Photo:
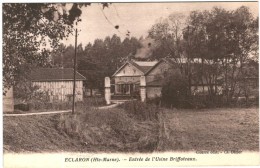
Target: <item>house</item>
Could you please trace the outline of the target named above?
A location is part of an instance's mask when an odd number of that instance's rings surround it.
[[[152,98],[161,96],[161,91],[163,82],[162,82],[161,78],[165,77],[166,73],[172,68],[172,66],[168,59],[163,59],[159,61],[134,61],[132,60],[128,61],[124,64],[114,73],[112,77],[114,80],[115,91],[114,92],[115,95],[134,95],[139,94],[140,80],[140,76],[145,76],[146,86],[146,97],[148,98]]]
[[[151,62],[133,61],[129,60],[131,61],[128,61],[124,64],[114,73],[112,77],[114,81],[115,91],[114,89],[114,94],[117,95],[134,95],[139,94],[140,78],[140,77],[145,75],[157,62],[158,61]]]
[[[51,102],[56,101],[67,101],[71,99],[73,94],[73,90],[74,70],[71,68],[36,68],[38,69],[34,69],[31,73],[30,79],[32,83],[32,86],[37,86],[39,87],[39,91],[42,91],[48,95],[49,99]],[[87,79],[79,73],[77,71],[76,73],[76,92],[75,90],[76,95],[75,100],[78,101],[82,101],[83,99],[83,81]]]
[[[151,98],[160,97],[163,84],[165,80],[164,79],[169,71],[176,73],[180,72],[180,67],[176,64],[174,60],[166,58],[159,61],[148,62],[150,61],[134,61],[132,60],[128,61],[124,64],[114,73],[112,77],[114,81],[115,90],[114,93],[116,95],[135,95],[140,93],[140,77],[145,76],[146,97]],[[203,92],[201,90],[206,90],[210,87],[205,84],[207,82],[201,83],[197,81],[193,80],[191,82],[191,89],[193,93]],[[221,92],[222,88],[220,84],[211,84],[218,89],[218,92]],[[194,63],[191,67],[195,68],[194,67],[200,63]],[[179,60],[183,62],[183,60]]]

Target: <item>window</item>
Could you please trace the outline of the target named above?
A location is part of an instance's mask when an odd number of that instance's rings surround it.
[[[116,85],[116,89],[117,93],[120,93],[120,85]]]
[[[134,68],[134,71],[133,69],[135,75],[136,71]]]

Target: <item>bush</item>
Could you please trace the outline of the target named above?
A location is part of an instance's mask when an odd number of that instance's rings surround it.
[[[153,104],[149,104],[134,100],[132,101],[128,101],[121,105],[119,107],[124,109],[127,113],[129,116],[142,121],[150,120],[150,121],[154,120],[158,120],[158,114],[160,110],[159,107]]]
[[[112,108],[114,109],[100,110],[90,109],[82,112],[78,112],[74,115],[70,114],[64,114],[60,116],[59,122],[57,126],[60,131],[65,131],[69,135],[73,137],[77,137],[83,144],[92,146],[96,146],[98,151],[101,148],[106,148],[109,152],[118,151],[131,152],[135,151],[144,152],[152,151],[155,149],[158,139],[158,123],[149,121],[145,122],[139,122],[133,118],[130,118],[124,110],[119,108]]]
[[[87,106],[93,106],[95,107],[102,106],[106,105],[106,102],[104,96],[101,97],[95,96],[91,97],[88,97],[84,99],[84,104]]]
[[[169,107],[174,107],[181,108],[189,106],[189,101],[190,97],[188,95],[188,90],[189,92],[187,79],[186,79],[179,74],[173,74],[165,78],[165,82],[162,88],[162,102],[164,106]]]
[[[162,102],[161,97],[153,97],[155,98],[150,98],[145,101],[149,104],[152,104],[160,107],[162,105],[161,102]]]
[[[48,111],[63,110],[67,110],[71,109],[72,105],[72,102],[52,102],[54,103],[48,102],[42,102],[36,101],[32,101],[29,103],[30,111]]]

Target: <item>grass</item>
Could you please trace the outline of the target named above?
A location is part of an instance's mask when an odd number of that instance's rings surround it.
[[[5,113],[12,114],[10,113],[19,114],[23,113],[40,112],[52,111],[65,110],[71,110],[72,106],[72,101],[66,101],[48,102],[36,100],[29,102],[27,108],[27,104],[18,104],[19,100],[16,100],[16,103],[18,103],[15,107],[15,108],[14,112],[7,112]],[[86,97],[88,98],[84,98],[84,100],[80,102],[76,102],[75,104],[77,109],[81,109],[87,107],[95,107],[106,106],[106,102],[104,98],[105,97]],[[28,108],[29,110],[26,109]]]
[[[88,97],[84,98],[84,104],[88,106],[93,106],[97,107],[101,106],[105,106],[106,104],[105,98],[102,96],[103,97],[96,96],[92,96],[94,97]]]
[[[164,143],[158,148],[162,150],[170,149],[176,151],[183,151],[206,150],[216,150],[220,151],[227,150],[240,150],[259,151],[259,120],[258,108],[222,108],[220,109],[189,110],[166,110],[163,117],[165,122],[165,130],[163,131],[170,139],[164,138]]]
[[[124,110],[117,108],[113,108],[113,109],[89,111],[81,113],[79,113],[71,119],[71,115],[62,115],[59,124],[59,129],[64,130],[68,134],[72,136],[78,136],[81,141],[88,146],[97,146],[101,151],[126,152],[146,152],[153,151],[157,145],[156,145],[158,138],[158,127],[157,122],[147,121],[139,121],[135,119],[128,116]]]
[[[119,104],[119,108],[123,109],[129,116],[138,120],[145,121],[149,120],[152,121],[158,121],[158,114],[160,110],[159,107],[153,104],[149,104],[143,103],[139,101],[134,100],[132,101],[128,101],[120,105]]]
[[[87,152],[141,152],[164,151],[183,151],[206,150],[242,150],[259,151],[259,135],[258,108],[230,108],[212,109],[194,110],[166,109],[160,111],[157,119],[149,117],[135,117],[134,115],[139,109],[137,109],[133,114],[126,110],[129,106],[125,105],[126,109],[122,107],[104,110],[84,109],[78,110],[77,115],[67,114],[57,114],[37,116],[4,117],[3,122],[3,128],[4,150],[8,152],[57,152],[64,151]],[[150,108],[143,106],[140,109],[149,110],[144,114],[154,114]]]
[[[25,151],[37,152],[54,151],[61,150],[78,151],[82,146],[77,139],[69,136],[63,131],[58,131],[56,125],[59,119],[58,115],[43,115],[39,116],[33,116],[11,117],[4,117],[3,122],[3,132],[4,146],[4,150],[8,151],[17,152],[27,152]]]
[[[157,145],[158,139],[158,127],[157,122],[147,121],[139,121],[129,117],[122,109],[113,108],[115,109],[103,110],[97,110],[91,109],[78,111],[76,115],[68,114],[45,115],[41,116],[6,117],[4,117],[4,131],[3,135],[4,139],[4,147],[5,151],[18,152],[53,152],[66,151],[89,152],[137,152],[150,152],[154,150]]]

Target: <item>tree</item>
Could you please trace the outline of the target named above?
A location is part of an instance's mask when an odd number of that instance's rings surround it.
[[[252,15],[247,7],[243,6],[233,11],[227,11],[221,8],[214,8],[210,11],[199,12],[197,11],[191,12],[188,22],[188,26],[184,30],[184,37],[187,46],[186,51],[196,58],[201,58],[202,62],[202,66],[200,71],[201,77],[205,77],[207,85],[218,82],[219,78],[223,78],[223,85],[227,99],[227,103],[232,98],[236,91],[239,84],[239,79],[244,78],[245,74],[244,71],[248,68],[245,68],[249,61],[253,59],[250,55],[257,50],[258,46],[257,38],[258,40],[257,29],[258,31],[257,20]],[[209,90],[211,95],[216,94],[216,89],[210,86]],[[205,70],[205,64],[208,65],[209,69]]]
[[[62,16],[57,10],[55,5],[47,4],[38,4],[34,3],[30,4],[13,3],[11,4],[3,4],[3,76],[4,88],[8,88],[13,85],[15,81],[19,81],[22,72],[26,73],[24,66],[33,65],[38,66],[40,61],[41,66],[48,64],[47,60],[49,52],[45,47],[48,44],[53,48],[57,47],[59,40],[65,37],[71,30],[72,26],[66,24],[67,19],[56,19]]]
[[[155,49],[155,54],[160,53],[157,57],[161,58],[168,57],[174,58],[176,62],[180,62],[177,60],[183,55],[182,44],[181,42],[182,38],[182,28],[183,28],[185,24],[184,19],[185,21],[184,15],[183,15],[179,13],[174,13],[170,15],[166,19],[160,18],[157,23],[153,25],[151,29],[149,31],[149,37],[155,40],[159,45],[158,49],[157,47],[157,52]]]
[[[48,44],[52,49],[56,49],[59,45],[61,40],[69,34],[73,32],[73,24],[75,20],[80,21],[79,17],[82,13],[80,9],[81,7],[90,5],[90,3],[79,3],[81,4],[74,3],[70,9],[66,9],[66,4],[54,4],[32,3],[5,3],[3,6],[3,79],[4,89],[10,87],[21,78],[21,71],[25,74],[30,70],[24,71],[26,66],[28,70],[31,65],[40,66],[46,66],[50,51],[45,49]],[[101,3],[103,8],[108,7],[109,3]]]
[[[137,51],[137,49],[141,47],[140,43],[138,39],[134,37],[130,37],[132,38],[126,38],[123,40],[121,49],[122,51],[122,56],[123,56],[120,61],[120,64],[124,63],[127,60],[133,59]]]
[[[173,73],[168,73],[167,77],[164,79],[164,83],[162,89],[162,99],[163,103],[167,106],[171,106],[179,108],[187,107],[189,105],[188,101],[189,95],[188,90],[189,92],[189,88],[187,79],[182,75],[180,73],[172,72]]]
[[[190,59],[199,59],[199,66],[192,70],[194,74],[192,78],[198,78],[196,85],[197,84],[202,84],[203,88],[203,93],[205,93],[205,86],[206,84],[207,95],[208,93],[212,99],[217,93],[217,89],[216,87],[219,82],[218,79],[221,73],[221,70],[219,66],[219,59],[223,59],[227,55],[226,45],[227,45],[225,40],[226,36],[226,26],[229,22],[228,18],[229,12],[223,9],[219,8],[214,8],[210,11],[205,11],[201,12],[195,11],[191,12],[188,18],[187,25],[183,30],[184,42],[185,47],[185,51]]]
[[[192,77],[190,61],[191,61],[191,57],[189,54],[185,53],[183,35],[183,28],[184,28],[186,24],[186,20],[184,15],[180,13],[172,13],[172,14],[167,17],[169,18],[163,19],[161,18],[149,31],[149,37],[153,38],[159,45],[159,46],[155,51],[154,53],[160,55],[156,57],[162,57],[160,58],[167,57],[173,59],[175,63],[179,68],[180,69],[180,73],[187,79],[189,87],[189,95],[191,95],[191,81]],[[184,57],[186,61],[182,62]]]
[[[254,18],[247,7],[242,6],[235,10],[229,11],[222,8],[215,7],[211,10],[199,11],[192,11],[185,22],[183,15],[177,14],[171,14],[168,18],[164,19],[161,18],[157,23],[153,25],[149,32],[149,36],[157,41],[161,45],[154,51],[154,57],[161,58],[167,57],[172,58],[179,68],[182,75],[187,79],[189,88],[190,88],[189,95],[191,95],[191,85],[203,85],[203,93],[207,93],[213,102],[219,92],[218,87],[221,81],[223,83],[224,93],[228,103],[231,98],[241,90],[239,80],[247,78],[248,63],[253,60],[258,62],[258,57],[256,57],[258,50],[258,18]],[[180,58],[184,58],[185,63],[179,62]]]

